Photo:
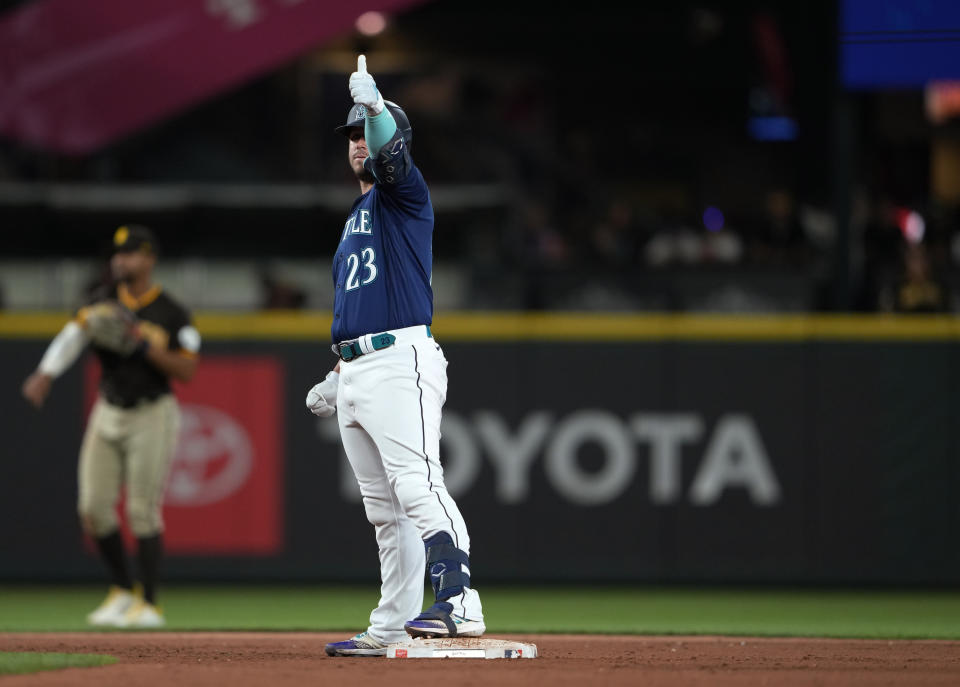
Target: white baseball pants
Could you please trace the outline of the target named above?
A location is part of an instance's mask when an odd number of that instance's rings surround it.
[[[445,486],[439,456],[441,411],[447,393],[447,359],[424,325],[389,331],[397,338],[393,346],[341,363],[337,400],[337,415],[344,450],[358,482],[367,517],[375,529],[381,568],[381,599],[370,617],[369,634],[386,644],[407,639],[403,625],[422,611],[426,558],[423,540],[442,531],[449,532],[456,547],[469,554],[470,544],[464,519]],[[472,620],[483,620],[479,593],[468,587],[463,594],[446,600],[454,605],[454,613]]]

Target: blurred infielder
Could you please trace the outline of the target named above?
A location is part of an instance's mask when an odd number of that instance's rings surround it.
[[[340,363],[306,396],[307,407],[321,418],[337,413],[343,446],[360,487],[367,518],[374,525],[379,549],[382,585],[380,602],[371,614],[369,629],[345,641],[328,644],[325,651],[331,656],[386,655],[386,645],[412,637],[480,637],[485,630],[479,594],[470,586],[469,536],[458,507],[445,488],[439,453],[441,411],[447,391],[446,359],[431,333],[433,303],[431,286],[433,213],[429,191],[410,154],[412,130],[403,109],[381,97],[361,55],[348,83],[354,103],[343,126],[336,128],[349,138],[348,159],[362,190],[344,225],[332,269],[335,291],[332,338]],[[425,563],[433,586],[436,601],[422,613]]]
[[[161,627],[165,620],[155,602],[162,551],[162,503],[169,466],[175,449],[179,428],[179,410],[168,379],[190,380],[196,368],[200,339],[187,311],[152,282],[152,272],[156,259],[156,239],[146,227],[132,225],[120,227],[115,233],[111,272],[117,283],[98,294],[54,337],[37,369],[23,384],[23,395],[38,408],[43,405],[55,378],[71,366],[90,343],[102,366],[98,398],[90,414],[81,449],[78,472],[79,492],[78,510],[84,530],[94,539],[113,584],[104,602],[87,617],[92,625],[126,627]],[[136,538],[141,585],[134,587],[115,509],[123,484],[126,488],[127,521]]]

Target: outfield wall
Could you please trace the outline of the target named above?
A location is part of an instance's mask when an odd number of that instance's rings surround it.
[[[450,363],[442,446],[447,480],[471,528],[474,577],[479,580],[879,583],[960,583],[960,549],[953,545],[960,518],[960,321],[952,318],[469,315],[439,315],[433,330]],[[328,317],[280,312],[261,316],[200,315],[196,320],[205,338],[201,369],[195,382],[180,391],[185,428],[168,489],[168,579],[374,580],[377,569],[376,547],[339,445],[335,420],[317,420],[302,407],[306,390],[336,362],[327,346]],[[94,579],[100,571],[75,522],[76,456],[96,374],[89,362],[77,365],[57,383],[48,405],[39,414],[19,398],[19,386],[65,318],[57,314],[0,314],[0,427],[5,438],[0,473],[0,579]]]

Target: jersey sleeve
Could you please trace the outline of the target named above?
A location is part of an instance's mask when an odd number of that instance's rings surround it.
[[[189,312],[185,310],[180,310],[172,328],[168,346],[170,350],[189,358],[194,358],[198,356],[201,345],[201,337],[198,330],[194,326]]]
[[[372,173],[381,189],[402,207],[415,213],[422,205],[428,202],[429,196],[425,181],[414,164],[408,146],[398,129],[386,144],[382,146],[375,157],[366,159],[365,167]]]
[[[194,325],[188,313],[184,313],[185,316],[179,328],[173,334],[170,338],[170,348],[186,358],[196,358],[200,353],[200,346],[201,342],[200,333]]]

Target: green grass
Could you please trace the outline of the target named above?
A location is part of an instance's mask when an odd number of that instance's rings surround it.
[[[518,632],[660,634],[699,634],[960,639],[960,591],[874,591],[699,589],[632,587],[517,588],[491,586],[481,591],[489,633]],[[377,600],[377,588],[334,587],[247,586],[165,587],[161,601],[170,630],[291,630],[355,632],[365,628],[369,612]],[[83,618],[100,600],[105,590],[100,587],[0,587],[0,632],[88,630]]]
[[[44,653],[30,652],[0,652],[0,675],[21,674],[75,667],[91,667],[108,665],[116,663],[117,659],[111,656],[88,654]]]

